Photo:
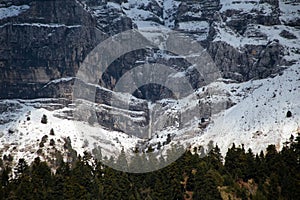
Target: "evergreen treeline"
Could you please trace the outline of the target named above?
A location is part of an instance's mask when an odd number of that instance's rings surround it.
[[[37,157],[29,167],[24,159],[20,159],[18,165],[13,169],[7,168],[2,160],[0,164],[2,165],[1,178],[0,199],[10,200],[15,199],[53,200],[78,199],[102,199],[113,200],[122,199],[137,200],[144,199],[148,200],[203,199],[207,200],[228,199],[246,199],[261,200],[268,199],[272,200],[279,199],[295,200],[300,198],[300,134],[295,139],[293,135],[280,152],[276,151],[275,145],[269,145],[265,154],[254,155],[250,149],[246,151],[243,146],[237,147],[233,144],[223,159],[218,146],[214,146],[206,156],[200,157],[201,147],[188,150],[175,162],[162,169],[149,173],[139,174],[127,173],[115,170],[99,162],[91,165],[91,155],[86,153],[83,157],[79,156],[76,162],[71,165],[62,161],[54,174],[47,164]],[[119,162],[127,165],[126,160],[121,156],[115,161],[109,160],[106,162]],[[9,179],[9,174],[13,170],[15,175],[14,179]],[[140,162],[144,155],[137,154]],[[150,162],[165,162],[161,159]],[[172,155],[172,150],[168,153]]]

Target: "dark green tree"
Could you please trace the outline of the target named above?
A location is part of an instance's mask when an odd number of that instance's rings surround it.
[[[47,116],[44,114],[41,119],[41,123],[43,124],[47,124],[48,122]]]

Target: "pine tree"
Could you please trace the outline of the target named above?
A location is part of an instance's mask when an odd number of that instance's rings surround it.
[[[300,195],[299,189],[300,185],[300,181],[299,154],[299,150],[297,153],[297,139],[298,135],[295,139],[292,135],[290,138],[289,144],[288,146],[284,146],[283,148],[279,154],[278,162],[280,162],[280,168],[278,171],[278,181],[281,187],[281,194],[287,199],[293,199],[298,198],[296,197]]]
[[[61,155],[57,162],[58,167],[55,174],[51,173],[49,166],[37,157],[29,167],[24,159],[20,159],[14,170],[16,175],[14,179],[9,179],[11,170],[7,165],[11,159],[7,155],[4,162],[0,159],[1,175],[0,199],[45,199],[49,200],[76,199],[148,199],[183,199],[185,195],[192,194],[194,199],[221,199],[220,192],[218,186],[226,186],[226,190],[242,199],[298,199],[300,195],[300,172],[299,168],[300,134],[296,137],[291,137],[288,143],[286,143],[281,151],[277,152],[275,145],[270,145],[267,149],[265,157],[263,152],[255,156],[250,148],[246,154],[243,146],[239,147],[232,146],[228,151],[225,158],[225,168],[218,146],[211,148],[207,156],[200,158],[198,149],[194,150],[194,154],[190,150],[186,151],[178,158],[178,149],[182,148],[173,144],[166,157],[169,165],[159,170],[141,174],[137,173],[127,173],[113,169],[107,165],[118,164],[123,167],[127,162],[124,149],[115,162],[113,156],[109,161],[106,156],[102,161],[94,164],[92,155],[85,151],[83,157],[76,157],[74,164],[64,162]],[[133,159],[130,163],[131,171],[135,166],[138,172],[140,168],[153,170],[159,161],[166,165],[162,155],[158,161],[156,152],[150,147],[146,153],[136,151]],[[245,182],[253,177],[258,186],[256,193],[249,192],[249,188],[243,186],[242,178]]]
[[[149,171],[154,171],[158,169],[159,167],[160,169],[159,161],[157,159],[158,154],[154,152],[154,150],[151,152],[147,153],[148,157],[148,165]]]
[[[235,180],[242,179],[246,180],[247,163],[247,159],[246,155],[245,150],[242,145],[242,148],[240,148],[240,147],[236,148],[234,144],[230,150],[229,148],[225,158],[225,167],[226,171],[230,173]]]
[[[199,146],[198,149],[199,154],[200,158],[202,158],[206,156],[204,147],[203,146]]]
[[[121,151],[121,152],[117,159],[116,164],[116,165],[118,168],[118,170],[124,171],[128,171],[128,164],[126,156],[124,149],[123,147]]]
[[[267,199],[280,199],[280,194],[279,190],[281,189],[279,189],[278,176],[274,173],[272,173],[269,179],[269,181],[270,182],[266,183],[267,191]]]
[[[33,187],[34,189],[35,187],[35,191],[33,194],[33,198],[36,199],[46,199],[47,195],[47,193],[52,183],[52,178],[51,171],[49,167],[46,162],[42,162],[38,156],[34,161],[31,168],[31,180]]]
[[[215,147],[211,149],[211,150],[208,154],[207,158],[208,164],[210,164],[214,169],[222,171],[223,169],[223,165],[222,163],[223,159],[221,154],[220,149],[217,144]]]
[[[7,186],[9,183],[9,176],[11,169],[10,167],[6,166],[2,171],[1,178],[2,186]]]
[[[44,114],[41,119],[41,123],[43,124],[47,124],[48,120],[46,115]]]
[[[28,175],[29,173],[29,166],[28,166],[26,161],[24,161],[26,160],[22,158],[20,159],[19,159],[18,163],[14,170],[16,178],[17,179],[21,178],[23,174],[24,175]]]
[[[267,148],[266,159],[266,163],[268,171],[267,175],[269,176],[271,173],[275,173],[277,171],[278,167],[278,153],[276,149],[275,145],[269,145]]]
[[[256,178],[257,176],[256,172],[257,172],[256,164],[255,162],[254,155],[251,149],[252,148],[249,148],[247,153],[246,154],[246,167],[244,175],[245,173],[245,180],[248,180],[252,178]]]
[[[54,136],[55,135],[54,130],[52,127],[50,130],[50,135]]]
[[[72,170],[70,176],[70,180],[74,183],[76,184],[71,185],[75,188],[80,188],[80,193],[78,193],[77,198],[85,198],[89,199],[93,197],[94,196],[98,196],[98,187],[94,184],[95,178],[95,174],[93,168],[89,163],[90,157],[88,153],[85,153],[82,159],[79,155],[76,163],[74,168]]]
[[[262,185],[264,182],[267,176],[267,166],[265,158],[263,151],[261,151],[259,155],[257,155],[255,160],[256,164],[256,170],[257,168],[256,175],[257,173],[257,178],[256,182],[260,184],[258,185]]]
[[[129,168],[131,172],[138,172],[142,169],[146,169],[147,159],[145,155],[145,153],[143,153],[135,152],[130,161]]]
[[[99,147],[95,147],[92,151],[92,153],[94,157],[97,161],[101,162],[103,158],[102,155],[101,147],[97,146]]]
[[[32,181],[30,176],[28,175],[23,175],[20,179],[17,184],[16,193],[17,199],[34,199],[34,196],[33,191],[37,190],[34,187],[34,183]]]
[[[197,175],[196,178],[195,183],[196,181],[195,188],[193,195],[193,199],[198,199],[215,200],[222,199],[220,193],[217,188],[217,183],[215,175],[215,172],[209,171],[206,174],[201,176]]]

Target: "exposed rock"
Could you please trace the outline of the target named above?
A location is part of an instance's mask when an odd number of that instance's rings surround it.
[[[182,2],[178,8],[177,14],[177,18],[176,20],[178,24],[178,22],[187,21],[195,21],[193,20],[202,21],[213,21],[215,16],[216,12],[220,10],[221,6],[220,4],[220,0],[201,0],[197,1],[197,0],[190,1],[186,0],[187,1],[180,1]]]
[[[191,33],[196,36],[197,39],[202,41],[211,40],[214,36],[213,28],[210,24],[214,21],[219,21],[218,11],[220,10],[221,6],[219,0],[202,0],[200,1],[182,1],[177,10],[175,16],[175,30],[183,31],[187,33]],[[205,42],[202,43],[205,44]]]
[[[133,28],[134,24],[130,18],[124,14],[124,9],[131,9],[120,3],[127,1],[112,1],[116,3],[104,1],[84,0],[80,1],[70,0],[66,2],[60,1],[50,1],[44,2],[19,0],[14,2],[14,5],[28,4],[31,8],[15,17],[2,19],[0,29],[0,81],[0,98],[29,98],[44,97],[71,98],[73,81],[56,84],[52,84],[45,86],[49,81],[66,77],[75,77],[80,64],[93,47],[108,36]],[[220,10],[222,6],[219,0],[183,1],[177,1],[179,7],[174,7],[175,11],[164,12],[164,5],[152,0],[146,3],[134,5],[138,9],[150,12],[153,17],[142,19],[163,24],[171,18],[175,20],[175,29],[185,32],[200,40],[202,45],[207,48],[225,78],[241,81],[257,78],[266,77],[278,70],[281,59],[281,48],[279,44],[267,45],[248,45],[241,49],[237,49],[224,42],[212,42],[216,33],[213,23],[218,23],[223,21],[236,32],[248,37],[267,39],[266,35],[255,29],[250,30],[249,24],[254,23],[268,25],[279,24],[278,1],[263,0],[258,3],[246,2],[250,5],[255,4],[255,9],[250,12],[243,12],[233,7],[224,11]],[[126,54],[114,61],[99,80],[100,85],[109,89],[113,89],[120,78],[127,72],[143,62],[154,62],[163,64],[185,73],[194,89],[203,86],[200,76],[192,70],[187,70],[190,64],[181,59],[175,59],[153,58],[159,54],[152,50],[137,50]],[[160,98],[173,97],[169,90],[162,87],[153,85],[141,88],[135,93],[139,98],[153,99],[154,95]],[[188,24],[189,28],[185,28],[186,24],[195,21],[202,26],[196,29],[192,24]],[[7,2],[7,6],[12,5]],[[244,2],[234,2],[239,4]]]
[[[106,35],[113,35],[133,28],[133,25],[131,19],[123,14],[121,9],[110,5],[106,2],[95,2],[92,4],[88,2],[87,1],[87,5],[89,6],[89,11],[96,20],[97,22],[97,29],[101,31]],[[116,2],[119,3],[121,2]]]
[[[265,46],[264,50],[259,53],[259,57],[257,62],[254,65],[253,69],[252,69],[255,75],[257,75],[257,78],[265,78],[271,74],[280,71],[281,60],[283,56],[283,48],[279,43],[275,41],[270,43]]]
[[[237,8],[236,9],[234,5],[229,9],[221,13],[222,14],[222,18],[226,20],[226,25],[230,27],[234,30],[240,34],[243,34],[249,24],[257,24],[266,25],[268,26],[273,25],[280,24],[280,20],[279,19],[280,13],[278,0],[262,0],[258,3],[255,1],[235,1],[232,3],[237,4]],[[252,8],[250,12],[246,12],[240,9],[239,10],[238,4],[246,4],[248,8]]]
[[[13,19],[9,18],[5,18],[1,20],[0,33],[0,59],[1,63],[0,74],[0,98],[33,98],[37,97],[37,90],[50,80],[75,75],[80,63],[91,49],[96,45],[98,38],[102,34],[97,34],[94,28],[96,24],[95,20],[75,1],[67,0],[69,1],[26,1],[30,8]]]
[[[283,30],[279,35],[282,37],[289,39],[297,39],[297,37],[292,33],[286,30]]]
[[[245,48],[238,50],[228,44],[224,42],[214,42],[210,44],[208,50],[216,64],[219,68],[224,77],[238,81],[245,81],[251,79],[265,78],[275,72],[279,71],[281,61],[283,56],[283,47],[279,44],[277,42],[273,42],[266,45],[246,45]]]

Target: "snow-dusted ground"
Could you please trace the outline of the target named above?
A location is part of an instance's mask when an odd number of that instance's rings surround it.
[[[208,35],[209,26],[208,22],[204,21],[189,21],[187,22],[180,22],[179,25],[179,30],[195,31],[200,32],[206,32]]]
[[[43,27],[59,28],[61,27],[72,28],[78,28],[82,26],[80,25],[73,25],[57,24],[50,24],[34,23],[19,23],[21,24],[14,23],[13,26],[28,26]],[[11,23],[7,23],[0,26],[3,27],[8,25],[11,25]]]
[[[229,10],[236,10],[240,11],[244,13],[248,13],[254,10],[258,11],[262,11],[265,14],[269,14],[273,11],[272,10],[270,5],[265,3],[263,4],[259,1],[261,0],[243,0],[239,1],[233,0],[221,0],[220,2],[222,5],[220,12],[223,12]]]
[[[298,42],[300,37],[300,31],[296,28],[282,25],[266,26],[253,24],[249,26],[248,25],[245,35],[249,34],[249,36],[251,36],[250,34],[254,31],[258,32],[265,36],[266,37],[245,37],[233,32],[232,30],[227,27],[220,28],[222,27],[218,26],[217,29],[217,35],[214,41],[224,41],[234,47],[239,48],[243,47],[247,44],[265,45],[269,42],[274,40],[278,40],[280,44],[281,44],[286,47],[288,53],[289,52],[291,57],[294,55],[293,51],[289,51],[291,49],[300,49],[300,43]],[[293,33],[298,38],[294,39],[288,39],[283,37],[279,35],[283,30],[286,30]]]
[[[202,143],[205,145],[211,139],[221,147],[224,154],[230,146],[234,143],[239,145],[244,144],[246,148],[251,148],[257,153],[261,150],[265,150],[269,144],[276,144],[277,148],[281,148],[283,143],[293,134],[296,135],[300,127],[300,81],[299,77],[300,69],[300,62],[286,70],[283,74],[275,77],[261,80],[250,81],[242,84],[235,84],[213,83],[218,87],[228,90],[233,96],[237,104],[229,109],[214,117],[213,122],[202,136],[191,139],[191,143],[197,144]],[[292,117],[286,118],[287,111],[292,111]]]
[[[0,102],[1,107],[5,107],[9,105],[7,111],[2,112],[0,119],[1,122],[8,118],[11,120],[10,122],[0,125],[0,149],[4,150],[4,154],[10,153],[14,157],[14,161],[17,162],[19,158],[24,158],[30,162],[36,157],[38,156],[39,144],[43,136],[47,134],[48,138],[44,148],[42,148],[46,154],[42,158],[47,156],[47,150],[53,148],[48,144],[52,138],[55,142],[55,148],[63,152],[64,139],[70,137],[72,146],[81,156],[85,150],[90,151],[96,147],[101,147],[103,156],[116,156],[122,148],[129,150],[139,140],[133,136],[129,136],[123,133],[108,130],[98,125],[91,125],[86,122],[73,120],[67,117],[63,117],[63,113],[73,109],[65,107],[57,110],[51,111],[44,108],[36,108],[39,104],[50,99],[40,99],[35,101],[27,100],[4,100]],[[40,123],[43,115],[47,115],[48,123],[46,124]],[[55,135],[50,135],[50,129],[54,130]],[[52,106],[58,105],[60,104],[52,104]]]
[[[295,20],[300,18],[300,2],[295,1],[291,0],[279,0],[279,5],[281,13],[280,20],[283,22],[287,22]]]
[[[227,84],[221,81],[210,84],[207,88],[212,88],[216,90],[223,91],[223,94],[230,94],[230,98],[236,105],[212,117],[210,125],[203,132],[199,130],[198,125],[200,120],[196,118],[190,122],[190,126],[180,130],[173,129],[163,131],[159,134],[165,135],[169,133],[176,134],[174,140],[179,141],[183,144],[190,144],[193,146],[206,146],[211,140],[221,148],[223,155],[227,152],[227,149],[231,147],[234,142],[237,145],[245,144],[245,148],[251,148],[256,154],[265,149],[270,144],[275,144],[278,149],[282,148],[283,143],[287,141],[292,133],[295,137],[300,128],[300,75],[300,61],[298,63],[285,70],[283,74],[275,77],[259,80],[253,80],[240,84],[235,83]],[[197,100],[191,97],[182,100],[176,107],[185,111],[188,107],[192,108],[197,104]],[[224,97],[216,95],[212,98],[216,100]],[[287,111],[291,111],[292,117],[286,117]],[[154,138],[153,142],[158,140]]]
[[[0,19],[2,19],[16,16],[29,9],[30,7],[27,5],[16,6],[12,5],[12,6],[5,8],[0,8]]]

